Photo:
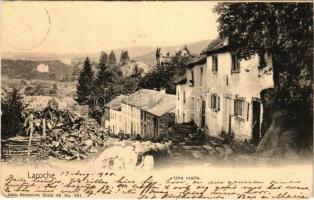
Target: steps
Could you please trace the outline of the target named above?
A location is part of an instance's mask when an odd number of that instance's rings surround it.
[[[202,145],[203,135],[201,132],[197,131],[195,124],[191,123],[185,123],[183,124],[175,124],[173,127],[173,133],[172,133],[170,138],[172,141],[172,153],[171,160],[177,162],[195,160],[206,158],[207,152],[201,145]]]
[[[195,131],[195,127],[191,123],[187,124],[186,123],[184,124],[175,124],[173,127],[174,133],[172,135],[171,139],[174,144],[178,144],[184,142],[188,142],[190,139],[189,135],[194,133],[193,132]]]

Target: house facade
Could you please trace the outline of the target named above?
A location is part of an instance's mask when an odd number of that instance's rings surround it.
[[[123,113],[122,112],[122,105],[121,103],[124,98],[126,98],[126,96],[122,95],[120,95],[105,105],[104,124],[105,128],[107,129],[109,133],[118,135],[117,134],[122,131],[123,131],[123,124],[121,124],[121,122],[124,117]]]
[[[204,104],[206,103],[202,100],[202,97],[206,90],[207,70],[206,60],[206,56],[201,56],[197,58],[188,63],[187,64],[187,71],[186,69],[187,76],[187,80],[188,86],[190,90],[190,96],[189,100],[190,102],[189,106],[190,108],[191,118],[195,123],[198,127],[204,128],[205,124],[205,109],[202,109],[203,107],[206,108]]]
[[[188,97],[190,97],[190,92],[191,92],[190,88],[187,83],[187,76],[185,73],[185,75],[181,77],[175,82],[176,86],[176,103],[175,118],[175,122],[177,123],[181,123],[190,122],[192,119],[191,111],[189,106],[190,100]]]
[[[259,140],[261,137],[260,132],[263,109],[261,102],[260,92],[264,89],[273,88],[273,81],[271,57],[266,55],[260,56],[255,55],[250,60],[239,60],[236,54],[234,54],[226,39],[216,39],[209,44],[207,48],[202,51],[199,61],[188,63],[186,72],[187,76],[187,80],[186,84],[195,83],[190,85],[191,91],[189,97],[193,103],[188,107],[192,116],[190,120],[194,120],[198,127],[202,129],[211,136],[218,136],[222,133],[232,135],[235,139],[244,140]],[[183,87],[178,85],[176,89]]]
[[[122,121],[118,122],[122,124],[123,129],[123,133],[129,135],[136,135],[141,133],[141,110],[138,108],[129,103],[128,98],[129,100],[129,96],[127,96],[127,97],[123,103],[122,104],[122,114],[123,116]]]
[[[136,92],[128,96],[122,100],[121,109],[122,107],[122,119],[121,123],[123,127],[123,133],[131,135],[138,135],[142,137],[148,137],[150,138],[157,137],[163,134],[166,134],[168,128],[174,119],[175,103],[176,95],[166,94],[165,90],[160,91],[144,89],[141,89]]]
[[[200,127],[204,127],[205,123],[205,113],[200,109],[202,105],[202,96],[206,90],[206,75],[207,69],[206,60],[206,56],[200,56],[187,63],[186,68],[186,74],[176,81],[176,94],[177,98],[176,109],[176,123],[184,123],[188,122],[193,121]]]

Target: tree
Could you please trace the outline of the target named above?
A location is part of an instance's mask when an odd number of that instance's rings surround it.
[[[100,123],[101,121],[101,117],[103,113],[103,108],[104,104],[112,100],[112,99],[115,95],[115,88],[119,84],[120,76],[122,76],[122,71],[112,63],[116,63],[111,61],[114,57],[114,61],[115,60],[115,56],[113,52],[114,51],[112,51],[109,56],[109,60],[107,54],[103,53],[104,52],[101,53],[98,65],[99,70],[98,71],[96,75],[96,78],[93,85],[93,88],[90,92],[93,101],[90,101],[89,106],[90,110],[89,114],[94,118]],[[97,105],[95,105],[96,100],[97,101]]]
[[[99,60],[98,68],[99,67],[102,65],[107,65],[108,63],[108,55],[104,52],[102,50]]]
[[[313,5],[310,3],[223,3],[214,8],[215,12],[219,14],[218,22],[220,23],[219,28],[219,33],[221,37],[228,37],[230,45],[239,57],[246,60],[257,54],[261,56],[262,60],[265,53],[271,55],[273,64],[275,91],[273,97],[273,108],[286,109],[289,113],[286,120],[288,127],[299,131],[299,145],[307,146],[311,141],[313,127],[312,102],[312,71],[313,57],[312,53],[313,47]]]
[[[165,88],[167,92],[168,93],[175,94],[176,92],[175,80],[179,77],[185,74],[186,70],[185,66],[187,62],[191,60],[195,55],[188,54],[184,54],[182,51],[178,51],[171,59],[171,60],[168,64],[164,64],[163,66],[158,68],[158,70],[147,73],[142,79],[140,83],[140,86],[144,88],[153,89],[157,88],[155,89]]]
[[[143,72],[143,69],[138,67],[138,66],[136,63],[133,69],[133,73],[132,71],[131,77],[136,77],[134,78],[140,79]]]
[[[127,49],[126,51],[122,50],[120,58],[120,62],[121,64],[125,64],[129,62],[130,61],[130,57],[129,57]]]
[[[77,89],[76,94],[77,92],[77,96],[76,101],[80,104],[89,104],[89,103],[91,100],[91,94],[93,86],[93,73],[91,64],[89,59],[88,56],[84,62],[83,68],[78,79]]]
[[[24,113],[26,106],[23,102],[23,98],[20,93],[16,88],[12,88],[14,89],[11,91],[6,91],[5,89],[6,95],[2,98],[1,105],[1,109],[2,113],[1,120],[1,137],[4,138],[15,136],[19,133],[22,128],[25,119],[24,117]]]
[[[115,54],[113,50],[112,50],[109,55],[109,57],[108,64],[111,65],[115,65],[117,63]]]
[[[102,52],[100,56],[98,66],[99,70],[96,76],[95,85],[104,85],[102,86],[107,87],[109,82],[112,82],[112,78],[113,74],[112,75],[111,70],[109,66],[108,65],[108,55],[106,53]]]

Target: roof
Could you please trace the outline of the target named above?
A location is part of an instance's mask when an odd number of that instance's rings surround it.
[[[186,67],[192,67],[198,64],[202,64],[206,63],[206,55],[201,55],[199,56],[194,58],[190,61],[186,63]]]
[[[228,39],[226,38],[218,38],[214,40],[209,43],[207,47],[203,50],[202,50],[201,54],[207,54],[207,55],[209,54],[219,52],[217,51],[222,50],[226,48],[227,46],[228,48]]]
[[[112,109],[117,110],[121,108],[121,103],[124,98],[126,98],[126,96],[124,95],[119,95],[119,96],[115,98],[105,105],[107,107]]]
[[[179,84],[185,84],[187,81],[187,76],[185,73],[184,75],[175,80],[174,82],[176,85]]]
[[[162,115],[171,111],[175,109],[176,103],[176,97],[175,95],[167,94],[163,91],[159,91],[146,89],[141,89],[136,92],[128,96],[122,101],[124,103],[135,107],[150,113],[156,116],[162,116]]]

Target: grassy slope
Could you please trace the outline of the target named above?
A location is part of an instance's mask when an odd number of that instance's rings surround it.
[[[65,64],[62,62],[58,60],[40,61],[18,60],[2,59],[1,62],[1,74],[2,76],[6,76],[9,78],[32,79],[36,79],[51,80],[51,74],[55,74],[56,79],[54,80],[61,80],[66,77],[66,76],[71,77],[73,70],[72,66]],[[49,66],[49,72],[47,73],[40,73],[36,71],[36,67],[40,64],[45,64]]]

